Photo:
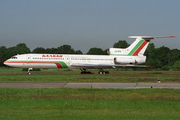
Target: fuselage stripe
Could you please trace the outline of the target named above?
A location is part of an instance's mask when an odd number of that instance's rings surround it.
[[[59,68],[63,68],[61,64],[59,63],[55,63],[58,69]]]
[[[3,62],[6,63],[20,63],[33,64],[54,64],[58,67],[56,68],[64,68],[62,67],[67,68],[67,66],[64,62],[65,65],[61,65],[61,63],[55,62]]]

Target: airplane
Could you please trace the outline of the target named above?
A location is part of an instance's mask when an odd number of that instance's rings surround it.
[[[86,70],[89,69],[99,69],[98,75],[99,74],[109,74],[109,71],[104,71],[104,69],[111,69],[123,67],[149,67],[151,66],[142,65],[138,65],[146,62],[146,56],[143,55],[150,41],[150,40],[158,38],[172,38],[176,36],[129,36],[129,38],[136,38],[136,39],[129,47],[125,48],[109,48],[106,52],[110,55],[83,55],[63,54],[24,54],[12,56],[12,57],[4,62],[5,65],[13,67],[28,68],[28,70],[27,74],[31,75],[30,71],[34,68],[76,68],[81,70],[81,74],[91,74],[91,72]]]

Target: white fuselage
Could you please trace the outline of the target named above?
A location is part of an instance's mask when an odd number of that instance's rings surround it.
[[[141,64],[145,62],[146,57],[144,56],[118,56],[100,55],[79,55],[61,54],[24,54],[20,55],[17,55],[5,61],[4,64],[9,65],[7,66],[26,68],[112,68],[112,66],[117,65],[122,65],[133,64]]]

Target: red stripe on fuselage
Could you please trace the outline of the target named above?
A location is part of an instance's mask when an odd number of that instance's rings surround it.
[[[138,49],[134,52],[132,56],[137,56],[137,55],[144,47],[150,40],[145,40]]]
[[[61,64],[60,63],[48,62],[3,62],[6,63],[24,63],[29,64],[30,63],[43,64],[56,64],[57,68],[63,68]]]
[[[55,63],[58,68],[63,68],[61,64],[59,63]]]

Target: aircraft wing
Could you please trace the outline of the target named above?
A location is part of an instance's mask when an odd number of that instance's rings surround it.
[[[106,68],[109,69],[115,68],[128,67],[150,67],[152,66],[140,65],[127,64],[125,65],[118,65],[114,64],[116,65],[108,64],[84,64],[77,63],[70,65],[74,68],[79,68],[94,69]]]

